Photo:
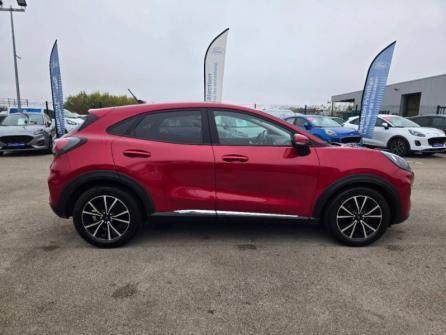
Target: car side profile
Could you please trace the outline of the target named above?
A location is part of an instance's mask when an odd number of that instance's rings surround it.
[[[390,225],[402,222],[409,216],[411,187],[414,175],[406,161],[395,155],[365,148],[355,148],[329,144],[291,124],[263,112],[239,106],[213,103],[177,103],[171,104],[138,105],[92,110],[83,125],[55,142],[49,178],[50,204],[56,214],[64,218],[72,217],[76,230],[87,242],[100,247],[116,247],[129,241],[137,233],[139,226],[157,216],[194,216],[198,215],[262,217],[288,219],[297,222],[322,223],[336,239],[347,245],[362,246],[377,240]]]
[[[379,148],[386,148],[391,152],[402,157],[409,155],[411,153],[421,153],[425,155],[431,155],[440,152],[444,152],[446,148],[446,134],[441,130],[433,128],[421,127],[414,122],[406,118],[396,115],[379,115],[375,124],[373,138],[363,138],[363,143],[368,146]],[[360,121],[358,117],[350,117],[343,126],[357,130]]]

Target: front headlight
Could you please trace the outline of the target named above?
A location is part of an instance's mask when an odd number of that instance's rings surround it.
[[[36,130],[32,133],[35,135],[43,135],[44,134],[44,130],[43,129],[40,129]]]
[[[414,136],[423,137],[425,137],[425,134],[423,134],[415,130],[409,129],[409,133]]]
[[[335,136],[337,135],[336,132],[330,129],[324,129],[324,132],[329,136]]]
[[[380,152],[385,156],[393,163],[400,168],[406,170],[411,171],[411,168],[408,162],[403,158],[399,156],[389,152],[383,151]]]
[[[76,122],[68,119],[66,119],[66,122],[67,124],[76,126],[78,124]]]

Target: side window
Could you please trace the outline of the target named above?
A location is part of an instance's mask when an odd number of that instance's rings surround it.
[[[219,140],[219,143],[223,145],[260,146],[286,146],[291,145],[291,133],[282,127],[264,119],[247,113],[228,111],[215,111],[213,112]]]
[[[140,139],[183,144],[203,144],[202,120],[201,111],[197,110],[186,110],[182,111],[171,111],[150,113],[146,114],[131,132],[131,136]]]
[[[442,127],[442,128],[446,127],[446,118],[436,117],[434,117],[432,121],[432,126],[435,127]]]
[[[295,121],[296,126],[301,127],[299,128],[305,129],[305,125],[308,124],[308,121],[303,118],[299,117],[297,118],[296,119],[296,123]]]
[[[287,122],[291,124],[295,124],[295,119],[297,118],[289,118],[285,120],[287,121]]]
[[[357,118],[353,120],[348,123],[355,125],[359,125],[359,118]]]
[[[383,124],[385,121],[378,117],[376,120],[375,127],[383,127]]]
[[[426,127],[431,126],[432,124],[432,119],[428,117],[421,117],[413,120],[413,121],[421,126]]]

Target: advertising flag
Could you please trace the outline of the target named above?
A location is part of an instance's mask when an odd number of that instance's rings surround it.
[[[53,46],[50,57],[50,79],[51,83],[52,95],[54,114],[56,126],[56,131],[57,137],[63,136],[65,132],[64,112],[63,101],[63,96],[61,76],[59,58],[58,54],[58,50],[57,39]]]
[[[222,98],[222,92],[223,80],[225,61],[226,45],[229,27],[222,32],[211,42],[206,51],[204,61],[204,101],[217,102],[221,102]]]
[[[395,41],[381,51],[375,58],[371,64],[368,71],[361,100],[361,109],[359,131],[362,136],[368,138],[372,138],[377,117],[381,107],[390,67],[396,41]]]

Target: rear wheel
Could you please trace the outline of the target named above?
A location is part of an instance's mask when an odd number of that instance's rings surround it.
[[[364,187],[359,187],[344,191],[334,198],[330,205],[329,205],[325,214],[325,223],[330,232],[336,239],[344,244],[352,246],[364,246],[369,244],[380,238],[387,228],[390,222],[390,208],[385,198],[378,192],[372,189]]]
[[[407,156],[410,152],[410,147],[408,142],[404,138],[398,137],[391,140],[390,141],[388,145],[388,149],[393,153],[402,157]]]
[[[88,242],[99,247],[115,247],[120,246],[128,242],[136,233],[142,221],[142,212],[137,201],[133,196],[118,188],[106,187],[99,187],[85,191],[77,200],[73,212],[73,219],[75,227],[79,234]]]

